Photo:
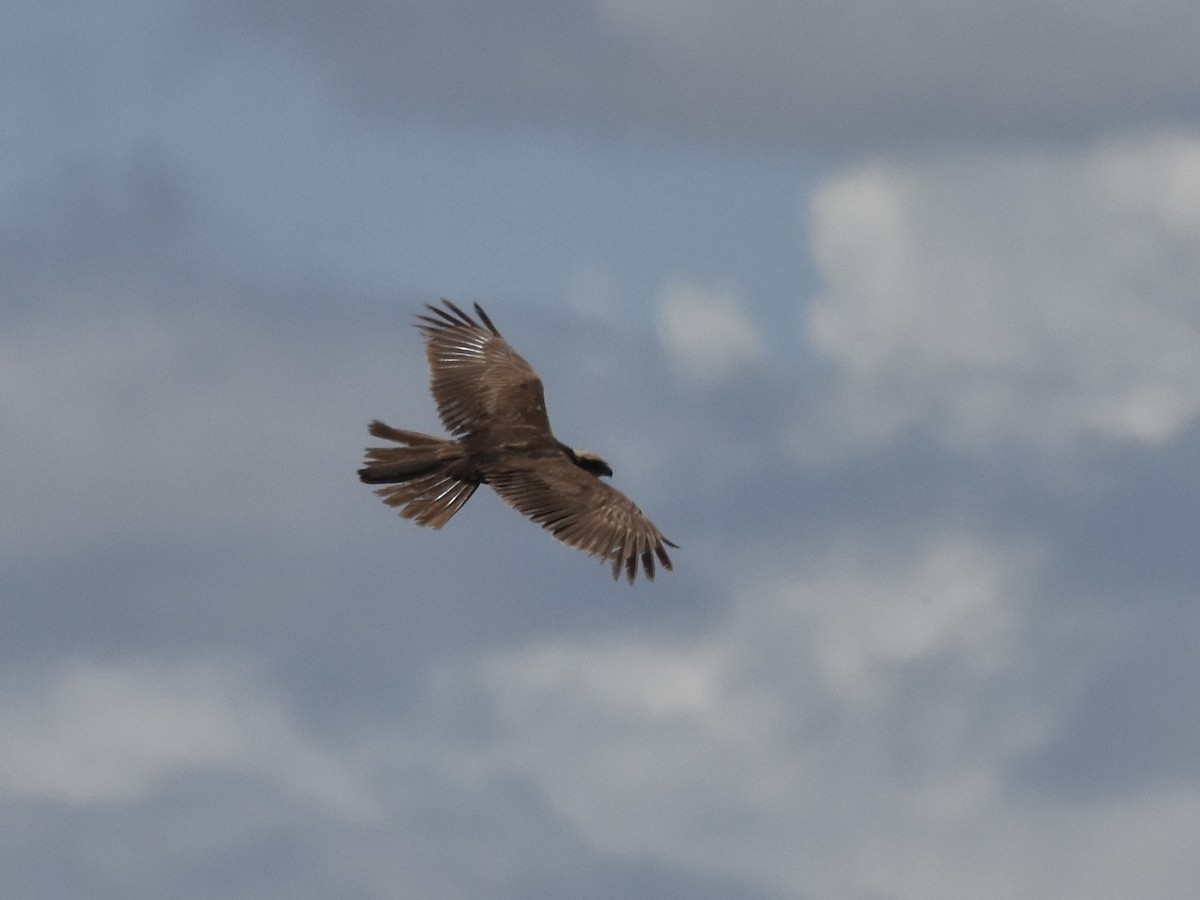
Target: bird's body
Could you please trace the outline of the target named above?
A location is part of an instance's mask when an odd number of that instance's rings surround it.
[[[359,476],[366,483],[387,485],[376,490],[388,505],[400,507],[401,515],[423,525],[440,529],[473,494],[480,484],[488,484],[509,504],[551,532],[559,541],[612,563],[614,578],[623,570],[632,584],[640,563],[648,579],[654,579],[655,557],[668,570],[672,565],[664,545],[674,547],[631,500],[599,478],[613,474],[606,462],[596,455],[572,449],[555,438],[550,428],[541,381],[534,370],[502,337],[480,305],[474,304],[479,322],[446,299],[444,308],[429,306],[432,315],[418,316],[432,378],[431,388],[443,423],[453,437],[445,438],[396,429],[374,420],[369,433],[401,446],[369,448]]]

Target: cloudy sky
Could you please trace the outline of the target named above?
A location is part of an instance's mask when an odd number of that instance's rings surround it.
[[[0,896],[19,898],[434,898],[747,900],[1193,899],[1200,874],[1200,239],[1200,5],[1182,2],[910,0],[885,6],[816,0],[609,0],[410,3],[381,0],[15,0],[0,32],[0,505]],[[441,296],[480,303],[542,375],[558,436],[604,454],[625,489],[677,544],[676,571],[631,588],[548,537],[484,490],[440,533],[402,522],[355,479],[369,419],[437,431],[414,312]]]

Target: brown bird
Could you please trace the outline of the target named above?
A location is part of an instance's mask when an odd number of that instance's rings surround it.
[[[432,315],[417,315],[432,376],[432,390],[443,426],[455,437],[449,439],[396,429],[376,420],[369,425],[370,434],[402,446],[367,448],[365,466],[357,472],[364,483],[389,485],[376,490],[386,504],[400,508],[400,515],[426,527],[441,528],[467,501],[481,484],[489,484],[501,498],[550,532],[558,541],[610,562],[614,579],[623,569],[632,585],[640,562],[648,580],[655,576],[655,556],[668,571],[673,566],[664,546],[675,547],[625,495],[599,479],[613,474],[608,464],[596,454],[568,447],[551,434],[541,381],[532,367],[509,345],[477,302],[474,306],[479,322],[447,299],[444,308],[426,305]]]

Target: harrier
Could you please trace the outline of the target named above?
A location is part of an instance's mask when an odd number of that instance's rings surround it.
[[[387,505],[400,508],[400,514],[420,525],[440,529],[471,497],[480,484],[488,484],[505,501],[550,532],[558,541],[611,563],[614,579],[624,570],[631,585],[641,564],[648,579],[655,577],[655,556],[668,571],[673,567],[664,546],[678,547],[664,536],[631,500],[599,478],[613,475],[610,466],[596,454],[567,447],[551,433],[541,381],[531,366],[509,345],[477,302],[474,306],[479,322],[446,299],[443,308],[427,305],[431,315],[418,315],[432,377],[431,387],[443,425],[453,438],[443,438],[393,428],[377,420],[369,425],[370,434],[401,446],[368,448],[364,467],[357,472],[363,483],[387,485],[376,490]]]

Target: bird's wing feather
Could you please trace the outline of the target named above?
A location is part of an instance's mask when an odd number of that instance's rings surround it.
[[[653,581],[656,558],[669,571],[672,565],[664,545],[674,547],[632,501],[619,491],[578,467],[565,456],[547,456],[510,458],[486,470],[486,480],[505,501],[552,533],[560,542],[612,563],[614,579],[624,570],[629,581],[633,582],[640,562],[647,578]]]
[[[508,344],[479,305],[475,304],[478,321],[448,300],[443,300],[444,308],[428,305],[431,315],[420,315],[418,325],[425,339],[428,364],[431,371],[431,388],[442,422],[448,431],[456,436],[487,433],[499,426],[509,440],[522,440],[522,431],[531,436],[549,435],[550,429],[541,382],[533,368]]]

